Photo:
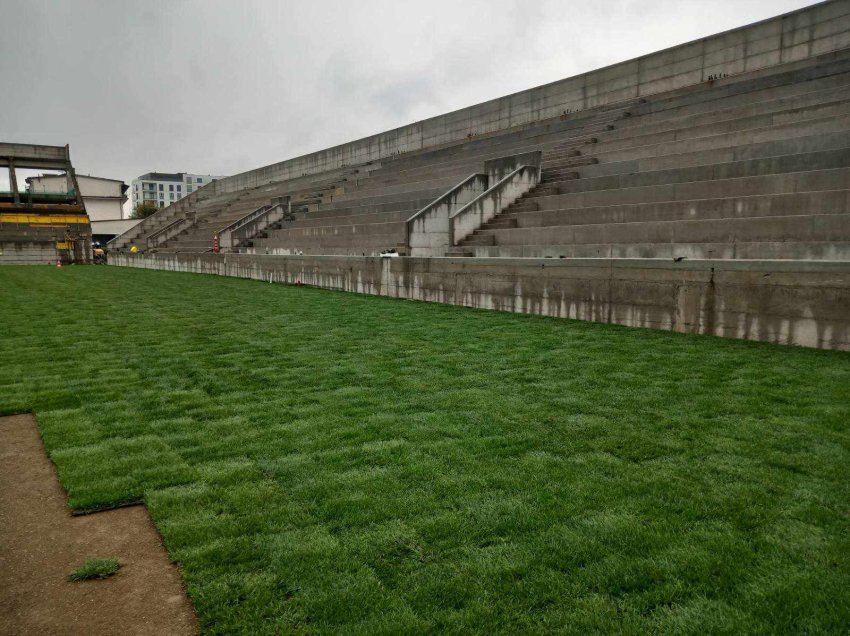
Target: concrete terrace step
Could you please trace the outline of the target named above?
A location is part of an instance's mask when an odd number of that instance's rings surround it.
[[[581,172],[584,177],[592,177],[653,171],[657,170],[734,162],[743,160],[806,153],[850,147],[850,130],[783,138],[754,144],[739,144],[731,143],[720,148],[629,159],[622,159],[599,152],[599,163],[583,167]]]
[[[736,75],[713,83],[706,82],[651,96],[646,103],[632,107],[634,115],[644,115],[675,108],[690,108],[696,112],[712,110],[716,101],[721,100],[730,105],[762,101],[777,93],[798,94],[810,91],[817,87],[829,84],[835,78],[846,74],[850,67],[850,49],[843,49],[817,57]]]
[[[618,131],[620,137],[622,137],[624,132],[625,132],[629,129],[622,129]],[[755,123],[764,124],[766,120],[762,119]],[[712,128],[712,132],[717,133],[718,129],[716,126]],[[693,128],[690,122],[684,128]],[[470,156],[465,159],[467,162],[470,160]],[[739,122],[736,126],[740,127],[742,126]],[[444,165],[444,162],[437,164],[440,165]],[[507,148],[502,149],[507,151]],[[668,126],[669,128],[669,124],[665,124]]]
[[[847,118],[823,117],[818,119],[786,123],[766,127],[728,132],[721,132],[711,129],[712,134],[694,137],[692,131],[684,129],[678,132],[676,140],[662,139],[654,135],[647,135],[625,139],[616,135],[598,139],[598,144],[586,149],[585,154],[598,158],[600,163],[691,152],[732,147],[743,144],[750,144],[833,131],[846,131],[848,127]],[[520,149],[523,150],[542,150],[545,158],[550,155],[550,146],[545,144]]]
[[[542,166],[542,175],[565,173],[573,172],[575,167],[593,165],[598,163],[598,158],[589,156],[573,157],[567,160],[561,160],[545,157]]]
[[[327,249],[329,254],[338,253],[339,248],[356,250],[371,249],[388,249],[393,248],[404,238],[404,234],[396,233],[388,234],[372,234],[365,236],[336,235],[312,237],[280,237],[265,239],[252,239],[254,249],[263,249],[267,247],[286,247],[294,249],[319,248]]]
[[[692,86],[662,94],[653,95],[647,104],[638,106],[639,114],[651,114],[657,110],[665,110],[671,107],[681,108],[686,107],[697,108],[703,111],[717,109],[711,102],[721,98],[731,104],[754,102],[753,94],[767,97],[778,91],[788,94],[792,92],[805,92],[808,88],[801,88],[800,84],[814,85],[820,82],[830,82],[830,76],[840,72],[846,72],[849,66],[846,51],[835,54],[831,53],[811,61],[787,64],[780,68],[769,69],[766,73],[767,77],[760,77],[761,70],[737,75],[721,82]],[[417,158],[421,150],[395,158],[396,163]],[[550,128],[565,125],[576,126],[573,122],[548,121],[542,125]],[[491,141],[487,137],[467,143],[472,144],[487,144]],[[593,113],[592,109],[573,116],[588,117]],[[526,130],[520,129],[513,134],[519,135],[526,134]],[[538,128],[541,126],[530,126],[527,128]]]
[[[606,153],[610,154],[618,149],[610,145],[615,141],[621,145],[620,151],[624,152],[624,144],[622,135],[619,135],[616,140],[607,139],[606,141],[601,142],[600,146],[594,148],[593,153],[594,156],[601,156],[601,154]],[[632,139],[625,148],[632,146],[635,146],[635,143],[641,144],[645,145],[647,141],[657,142],[658,140],[655,136],[647,137],[645,134],[643,137],[636,140],[631,138]],[[721,134],[729,134],[723,132],[715,127],[710,130],[714,134],[708,136],[716,140],[721,138],[716,135]],[[687,137],[689,136],[693,136],[694,132],[692,130],[680,133],[680,138],[683,136]],[[531,148],[526,147],[516,150],[520,150],[524,151],[534,149],[543,149],[545,152],[547,148],[538,146],[539,147]],[[464,169],[466,170],[470,170],[469,158],[466,158],[467,163]],[[648,153],[652,156],[656,156],[656,152],[655,151]],[[758,123],[765,124],[765,120],[761,119]],[[552,155],[550,150],[549,156],[558,157],[558,155]],[[650,145],[658,146],[658,143],[654,143]],[[571,151],[567,154],[573,154]],[[741,127],[739,123],[737,127]],[[618,131],[622,133],[624,131]],[[701,137],[705,139],[705,136]]]
[[[687,86],[682,88],[650,96],[648,106],[660,106],[663,110],[668,102],[675,101],[677,107],[687,104],[695,103],[705,109],[713,108],[702,103],[719,98],[752,101],[750,96],[753,92],[792,88],[801,83],[814,81],[826,78],[847,68],[847,51],[840,51],[826,54],[810,60],[788,63],[781,66],[741,73],[720,81]],[[592,109],[570,115],[571,118],[584,116],[600,109]],[[517,133],[522,134],[526,129],[537,127],[537,123],[518,128]],[[564,123],[556,120],[547,120],[542,124],[548,126]],[[422,151],[415,151],[403,155],[396,159],[403,159],[417,154]],[[486,143],[488,136],[484,135],[479,141]],[[642,113],[650,112],[641,105]]]
[[[591,207],[517,211],[501,215],[487,227],[518,227],[523,228],[570,225],[708,219],[722,219],[773,216],[790,216],[810,214],[842,214],[850,210],[850,189],[810,192],[797,192],[785,194],[777,194],[671,201]],[[501,221],[503,225],[496,226]]]
[[[470,246],[463,249],[468,255],[483,258],[489,257],[512,258],[659,258],[775,260],[850,261],[850,243],[822,242],[780,242],[732,243],[699,243],[695,242],[658,244],[652,243],[558,245],[550,242],[539,245],[505,246]]]
[[[847,189],[850,179],[850,169],[846,168],[831,169],[714,180],[600,190],[591,190],[543,197],[537,200],[538,209],[570,208],[686,200],[763,195]]]
[[[679,129],[656,134],[600,139],[600,146],[594,150],[594,155],[611,154],[619,151],[623,157],[654,156],[661,154],[674,154],[729,145],[729,141],[745,144],[751,144],[805,134],[809,135],[836,130],[846,130],[850,116],[830,117],[766,123],[763,119],[760,123],[765,124],[761,126],[739,127],[733,130],[705,127],[697,129]],[[642,148],[653,148],[652,153],[640,152]],[[659,148],[665,152],[659,154]]]
[[[799,94],[800,92],[809,93],[821,87],[828,86],[830,82],[835,82],[833,78],[828,77],[807,82],[809,86],[807,91],[798,85],[771,87],[764,89],[765,93],[764,98],[775,99],[778,94],[786,98],[790,93]],[[724,98],[731,103],[736,99],[746,108],[752,108],[753,95],[748,93],[730,98]],[[662,117],[668,127],[670,119],[676,115],[668,112],[653,113],[647,112],[645,116],[655,115]],[[716,104],[711,103],[707,107],[705,102],[700,102],[699,107],[704,111],[709,107],[709,115],[713,115],[718,109]],[[530,131],[523,131],[520,136],[527,137],[537,135],[537,130]],[[638,119],[621,125],[621,129],[637,125]],[[659,109],[659,103],[656,95],[652,105],[655,109]],[[848,81],[846,76],[841,76],[841,81],[845,88]],[[552,125],[548,124],[539,128],[545,130],[552,130]],[[724,114],[730,119],[734,119],[734,114],[728,111]],[[684,122],[683,127],[691,127],[694,122]],[[507,142],[512,135],[505,134],[503,142]],[[435,152],[436,160],[445,162],[444,158],[437,157]],[[509,144],[501,143],[502,148],[508,148]],[[475,143],[463,144],[463,147],[470,146]],[[845,65],[845,69],[850,69],[850,63]],[[417,161],[421,164],[422,159],[417,157]],[[684,111],[682,114],[693,114]],[[682,106],[677,107],[682,110]]]
[[[813,172],[846,167],[850,166],[850,149],[839,149],[829,151],[750,160],[669,170],[663,170],[624,175],[613,175],[581,179],[571,178],[562,178],[549,183],[550,188],[544,192],[532,191],[531,196],[566,195],[597,191],[624,191],[652,186],[668,186],[673,184],[732,180],[740,178],[806,172]]]
[[[351,225],[366,224],[399,221],[405,221],[416,212],[424,206],[419,207],[383,212],[375,212],[355,214],[346,214],[341,216],[312,218],[308,215],[299,217],[290,224],[300,228],[317,226],[340,225]]]
[[[432,202],[437,196],[407,201],[375,205],[370,204],[347,207],[314,210],[304,213],[299,213],[298,219],[315,221],[325,219],[333,219],[333,222],[364,214],[377,214],[395,212],[409,211],[411,214]]]
[[[561,193],[631,188],[643,186],[726,179],[839,168],[850,167],[850,147],[832,150],[743,160],[721,164],[703,165],[628,174],[623,174],[568,180],[561,184]]]
[[[404,234],[406,224],[402,221],[387,222],[353,225],[340,225],[309,227],[291,227],[272,230],[268,231],[268,239],[276,239],[318,238],[330,236],[340,237],[347,236],[367,236],[375,234]]]
[[[348,209],[359,206],[367,206],[386,204],[396,204],[414,200],[426,200],[429,202],[446,192],[454,183],[449,186],[433,187],[422,190],[417,190],[400,194],[370,194],[369,196],[344,200],[334,200],[333,202],[325,203],[319,205],[317,211],[322,212],[330,210]]]
[[[850,242],[850,212],[826,215],[767,216],[748,218],[730,218],[719,224],[713,219],[626,222],[484,230],[471,237],[474,241],[464,244],[497,245],[538,245],[550,242],[554,244],[653,243],[712,243],[801,241],[806,242]]]
[[[626,161],[688,155],[694,157],[698,153],[719,150],[728,150],[736,147],[740,148],[768,143],[789,141],[795,138],[847,133],[850,118],[845,119],[820,120],[816,122],[749,131],[745,133],[726,134],[678,142],[663,143],[632,147],[608,152],[603,146],[596,155],[600,160],[599,166]],[[602,169],[595,166],[581,168],[582,173],[592,174]],[[691,164],[704,162],[692,162]]]
[[[664,117],[639,116],[619,128],[624,137],[680,129],[726,125],[739,120],[744,126],[748,122],[759,122],[761,118],[799,117],[803,113],[810,113],[810,118],[817,116],[821,112],[827,113],[834,109],[841,110],[842,105],[848,102],[848,86],[843,83],[841,85],[801,95],[782,96],[766,102],[723,108],[723,102],[717,103],[718,109],[710,112],[694,114],[670,112]],[[846,83],[850,78],[845,78]]]
[[[457,169],[417,174],[404,182],[387,185],[371,184],[355,189],[347,190],[343,193],[334,197],[334,201],[344,202],[357,199],[377,193],[389,194],[398,193],[402,194],[419,190],[434,188],[448,188],[469,176],[473,172],[477,172],[481,169],[476,165],[470,165]]]

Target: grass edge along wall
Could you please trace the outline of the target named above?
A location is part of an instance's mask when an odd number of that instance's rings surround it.
[[[594,321],[839,350],[850,350],[850,268],[847,263],[804,261],[674,261],[663,259],[613,259],[395,258],[335,256],[284,256],[229,254],[115,254],[110,257],[112,265],[250,278],[272,282],[297,283],[346,291]]]

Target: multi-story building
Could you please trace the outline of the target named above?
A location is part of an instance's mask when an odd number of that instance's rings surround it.
[[[183,173],[169,173],[149,172],[132,181],[132,204],[134,209],[138,203],[146,201],[154,202],[160,208],[165,207],[186,196],[201,187],[223,177],[218,176]]]
[[[128,187],[123,181],[87,175],[76,174],[76,181],[90,221],[92,237],[95,242],[105,242],[129,229],[140,220],[126,218],[124,205],[128,199],[127,194]],[[64,193],[74,190],[73,180],[66,174],[52,175],[48,174],[27,178],[27,192],[39,195],[48,195],[52,193]]]

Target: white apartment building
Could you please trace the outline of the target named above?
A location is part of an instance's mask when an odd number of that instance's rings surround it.
[[[223,177],[218,176],[183,173],[169,173],[149,172],[132,181],[132,205],[134,209],[138,203],[145,201],[152,201],[160,208],[165,207],[186,196],[201,187]]]

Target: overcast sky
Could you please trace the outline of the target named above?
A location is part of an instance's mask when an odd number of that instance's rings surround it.
[[[423,2],[405,0],[170,0],[0,0],[0,75],[3,87],[0,102],[0,140],[70,146],[77,172],[129,181],[147,171],[181,171],[228,175],[275,162],[634,57],[812,4],[805,0],[434,0]]]

